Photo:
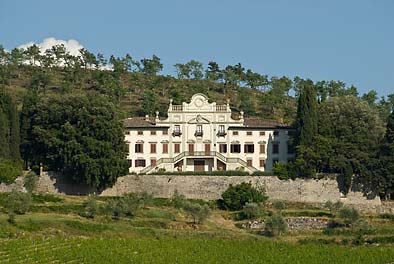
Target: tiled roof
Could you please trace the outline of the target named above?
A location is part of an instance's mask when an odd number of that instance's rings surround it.
[[[244,127],[252,127],[271,128],[288,128],[291,127],[287,124],[286,124],[273,120],[262,119],[254,117],[245,117],[244,120]]]
[[[131,118],[127,118],[123,120],[124,125],[126,128],[139,127],[137,128],[144,127],[156,127],[155,122],[155,118],[153,117],[147,117],[149,118],[143,117],[133,117]]]

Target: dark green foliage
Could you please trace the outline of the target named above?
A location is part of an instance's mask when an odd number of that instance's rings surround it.
[[[105,209],[106,213],[116,219],[120,217],[134,217],[138,212],[142,208],[146,206],[151,204],[153,199],[151,195],[145,192],[141,193],[130,193],[123,196],[117,199],[109,199]]]
[[[286,208],[286,204],[282,201],[280,200],[275,201],[273,203],[273,207],[276,211],[280,212]]]
[[[77,183],[85,183],[91,186],[102,188],[113,184],[119,176],[127,174],[128,170],[128,165],[125,159],[125,151],[123,133],[123,127],[116,110],[115,106],[104,97],[97,95],[68,95],[60,97],[56,96],[43,98],[39,98],[34,106],[24,112],[23,120],[26,120],[28,124],[24,126],[23,135],[27,135],[28,139],[24,141],[24,156],[31,158],[25,162],[32,164],[43,163],[51,170],[60,172]]]
[[[36,188],[38,183],[39,177],[34,171],[31,171],[27,173],[27,174],[24,178],[24,186],[26,190],[30,193],[32,193]]]
[[[274,214],[266,219],[265,224],[265,230],[264,230],[267,235],[274,236],[278,236],[283,234],[286,233],[288,227],[286,222],[284,218],[279,214]]]
[[[259,203],[266,201],[268,197],[264,195],[266,194],[264,190],[260,190],[252,186],[251,183],[243,183],[236,185],[230,185],[226,191],[222,195],[223,205],[225,209],[232,210],[238,210],[242,209],[244,205],[248,202]]]
[[[44,203],[48,202],[55,203],[59,203],[65,200],[63,199],[58,196],[50,194],[32,194],[32,202],[37,203]]]
[[[22,172],[19,164],[15,164],[15,162],[10,161],[12,160],[4,159],[0,158],[0,183],[2,183],[9,184],[14,183],[16,178],[21,175]]]
[[[355,224],[358,219],[359,221],[360,216],[358,212],[355,208],[349,207],[342,207],[338,212],[338,217],[343,221],[345,225],[350,226],[354,225]]]
[[[12,161],[16,164],[20,161],[20,154],[19,147],[20,143],[19,124],[19,115],[15,104],[9,95],[0,87],[0,158],[8,159]]]

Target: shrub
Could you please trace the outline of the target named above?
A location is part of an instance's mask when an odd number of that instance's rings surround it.
[[[36,189],[38,182],[39,178],[37,174],[33,171],[31,171],[25,176],[24,181],[24,186],[26,190],[30,193],[31,193]]]
[[[22,172],[19,166],[11,161],[7,159],[0,159],[0,183],[10,184],[15,182],[15,180]]]
[[[183,210],[193,219],[193,223],[197,223],[201,224],[206,220],[209,215],[210,211],[208,205],[204,204],[205,205],[201,205],[197,203],[189,202],[191,201],[186,201],[183,205]]]
[[[175,208],[182,208],[185,202],[187,201],[185,196],[181,194],[176,190],[175,191],[170,201],[172,207],[173,206]]]
[[[273,205],[274,209],[280,212],[281,211],[284,209],[285,209],[286,206],[284,202],[279,200],[275,201],[274,201]]]
[[[51,194],[32,194],[32,202],[38,203],[42,203],[49,202],[58,203],[63,201],[63,199],[55,195]]]
[[[261,207],[258,203],[252,203],[254,202],[249,203],[247,202],[244,206],[240,214],[240,219],[253,219],[262,215],[263,213],[263,211]]]
[[[339,210],[343,207],[343,203],[339,201],[338,201],[334,203],[332,201],[328,201],[326,202],[324,207],[331,211],[335,211],[334,212]]]
[[[248,202],[260,203],[266,201],[268,197],[265,195],[265,191],[262,189],[258,189],[252,186],[251,183],[243,183],[236,185],[230,185],[226,191],[222,195],[222,201],[223,199],[222,205],[225,209],[232,210],[238,210],[242,209],[244,205]]]
[[[145,192],[141,193],[130,193],[123,196],[118,199],[109,199],[106,206],[105,210],[108,215],[112,215],[115,219],[124,216],[132,217],[136,215],[139,209],[148,205],[152,203],[153,199],[151,195]]]
[[[282,216],[278,214],[274,214],[266,219],[265,224],[265,233],[271,236],[278,236],[285,233],[287,230],[287,224],[285,220]]]
[[[31,195],[28,193],[24,193],[20,192],[12,191],[6,197],[3,202],[3,206],[7,213],[9,217],[8,220],[11,224],[15,222],[15,214],[24,214],[28,211],[31,201]]]
[[[94,218],[97,214],[99,211],[99,206],[97,202],[97,195],[95,194],[90,194],[87,199],[84,203],[83,206],[84,206],[84,210],[80,213],[81,216],[89,218]]]
[[[344,221],[345,225],[350,226],[354,224],[360,217],[359,212],[355,209],[351,207],[342,207],[338,212],[338,217]]]

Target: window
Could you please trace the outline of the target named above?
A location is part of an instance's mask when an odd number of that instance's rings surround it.
[[[253,160],[252,159],[248,159],[247,162],[247,166],[253,166]]]
[[[252,131],[248,131],[247,130],[246,135],[251,136],[253,135],[253,132]]]
[[[294,143],[293,145],[293,140],[289,140],[288,142],[287,140],[287,153],[290,154],[294,154],[295,152]]]
[[[218,137],[223,136],[224,137],[226,135],[225,130],[225,126],[223,125],[219,125],[219,130],[218,128],[217,136],[220,136]]]
[[[279,143],[278,142],[274,142],[272,146],[273,146],[273,152],[272,150],[273,154],[279,154]]]
[[[139,135],[143,135],[143,131],[138,131],[137,134]]]
[[[156,153],[156,143],[151,143],[150,146],[150,153]]]
[[[135,167],[144,167],[146,166],[146,162],[145,159],[136,159],[135,162]]]
[[[260,136],[265,136],[265,131],[260,131]]]
[[[205,150],[206,155],[209,155],[210,153],[211,148],[211,144],[207,144],[209,143],[205,144],[204,148]]]
[[[252,144],[245,144],[244,147],[244,153],[254,153],[254,145]]]
[[[279,136],[279,131],[274,131],[273,134],[273,136]]]
[[[130,135],[130,131],[126,130],[125,133],[125,135]]]
[[[143,153],[143,144],[142,143],[139,143],[135,144],[135,153]]]
[[[240,151],[241,149],[241,145],[239,144],[232,144],[231,143],[230,148],[231,153],[239,153],[242,151]]]
[[[174,153],[180,153],[180,144],[179,143],[175,143],[174,146]]]
[[[259,165],[262,169],[264,167],[265,169],[265,160],[264,159],[260,159],[259,161]]]
[[[168,130],[164,130],[162,133],[162,135],[168,135]]]
[[[202,125],[197,125],[196,127],[195,136],[202,136],[203,134],[203,132]]]
[[[181,134],[180,125],[175,125],[174,127],[173,136],[180,136]]]
[[[128,143],[124,144],[126,145],[126,152],[129,153],[130,151],[130,144]]]
[[[168,153],[168,143],[163,143],[162,148],[163,146],[162,153],[164,154]]]
[[[233,131],[233,135],[238,135],[238,131]]]
[[[132,160],[130,159],[128,159],[129,165],[129,167],[132,167]]]
[[[219,152],[222,153],[227,153],[227,144],[219,144]]]
[[[265,154],[266,152],[266,145],[264,144],[260,144],[260,154]]]
[[[150,131],[150,135],[156,135],[156,131]]]
[[[154,167],[156,166],[156,159],[151,159],[150,161],[150,165]]]
[[[190,143],[192,144],[188,144],[188,151],[191,153],[195,152],[194,151],[194,144]]]

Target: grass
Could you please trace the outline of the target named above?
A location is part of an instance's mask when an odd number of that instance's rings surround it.
[[[281,237],[269,238],[262,236],[260,230],[247,230],[240,228],[240,222],[235,221],[237,212],[217,210],[214,205],[208,220],[203,224],[194,224],[182,210],[171,207],[168,199],[153,199],[149,205],[140,209],[136,216],[115,219],[101,212],[92,219],[83,218],[79,214],[87,197],[59,196],[36,196],[32,202],[32,210],[24,215],[17,215],[15,224],[7,223],[7,215],[0,213],[0,263],[180,263],[358,263],[388,263],[394,261],[394,223],[390,215],[368,215],[364,217],[372,227],[372,232],[359,237],[355,229],[342,227],[333,229],[327,233],[322,230],[291,230]],[[307,204],[294,204],[288,203],[282,212],[283,216],[330,218],[330,212]],[[99,197],[98,203],[104,205],[109,198]],[[267,210],[273,210],[269,204]],[[201,203],[205,201],[195,201]]]

